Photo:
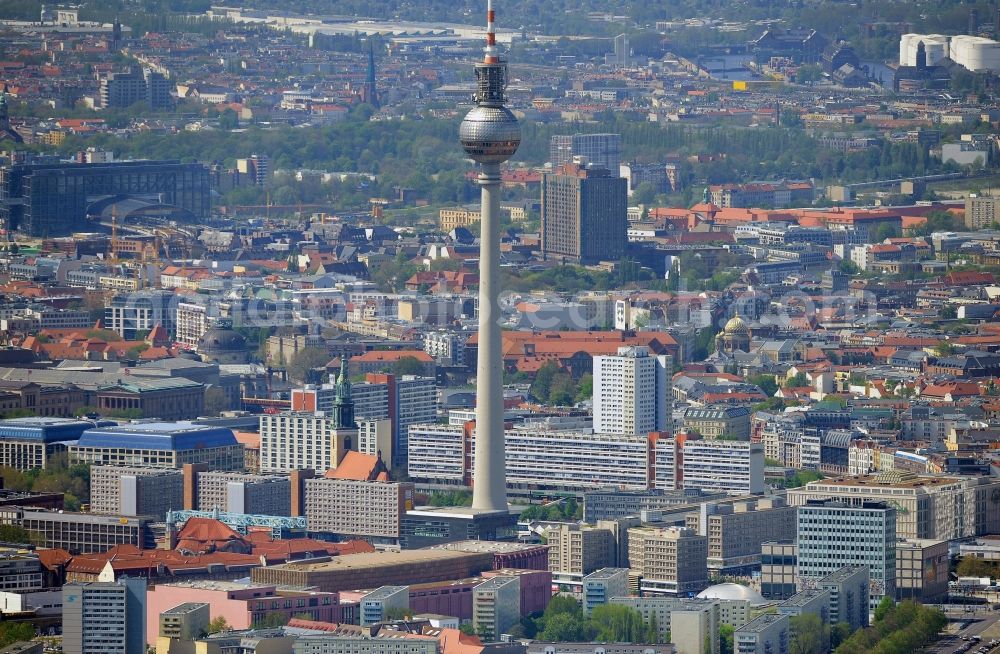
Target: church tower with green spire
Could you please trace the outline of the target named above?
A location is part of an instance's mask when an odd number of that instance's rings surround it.
[[[341,368],[335,386],[335,396],[333,410],[333,418],[336,429],[357,429],[354,414],[354,404],[351,393],[351,384],[347,375],[347,357],[343,356],[341,360]]]

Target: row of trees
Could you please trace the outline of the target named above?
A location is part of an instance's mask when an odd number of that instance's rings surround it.
[[[573,597],[555,596],[542,616],[533,619],[527,618],[513,629],[515,637],[535,638],[550,642],[619,642],[652,644],[670,641],[660,632],[654,616],[648,623],[638,611],[625,606],[607,605],[596,607],[589,616],[584,616],[580,605]]]
[[[7,467],[0,467],[0,476],[3,480],[4,487],[12,490],[40,492],[63,493],[65,506],[69,510],[79,510],[82,503],[89,502],[90,492],[90,466],[85,464],[68,465],[67,453],[59,453],[50,458],[45,469],[34,469],[22,471]]]
[[[593,382],[591,373],[584,373],[579,380],[575,380],[569,373],[565,371],[554,361],[548,361],[539,368],[531,384],[529,391],[535,399],[553,406],[567,406],[591,399],[593,392]]]
[[[552,502],[544,505],[532,505],[526,508],[520,515],[521,520],[556,521],[573,521],[582,519],[583,515],[583,510],[575,498],[569,497],[564,500]]]
[[[937,639],[940,632],[947,623],[947,619],[942,612],[910,600],[895,604],[886,596],[874,612],[875,620],[872,626],[856,632],[837,647],[834,654],[908,654],[926,646]]]

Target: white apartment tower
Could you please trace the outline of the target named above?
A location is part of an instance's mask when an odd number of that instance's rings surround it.
[[[616,355],[596,356],[593,362],[594,415],[594,429],[596,433],[631,435],[644,435],[656,431],[667,431],[669,427],[670,406],[669,357],[663,355],[655,356],[644,346],[620,347]]]

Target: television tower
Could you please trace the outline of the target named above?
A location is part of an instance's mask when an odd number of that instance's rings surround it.
[[[516,117],[504,106],[507,77],[506,62],[497,54],[493,2],[488,0],[486,45],[484,60],[475,65],[477,88],[474,98],[477,104],[466,116],[459,129],[460,141],[467,155],[481,166],[477,181],[481,188],[481,210],[479,320],[476,409],[476,455],[473,476],[473,509],[487,511],[507,511],[501,340],[499,300],[500,286],[500,166],[516,152],[520,142],[520,130]]]

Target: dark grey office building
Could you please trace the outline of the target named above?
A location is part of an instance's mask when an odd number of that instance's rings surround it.
[[[627,181],[605,168],[585,167],[574,164],[566,164],[543,176],[541,193],[542,209],[542,251],[545,258],[567,263],[588,264],[604,261],[616,261],[624,255],[627,242]]]
[[[127,199],[140,201],[129,209],[138,212],[145,208],[158,208],[192,221],[207,218],[211,208],[209,173],[208,168],[201,164],[172,161],[129,161],[97,164],[58,163],[54,164],[17,164],[0,168],[0,218],[5,228],[13,229],[33,237],[55,237],[88,230],[85,222],[89,214],[99,214],[112,202]],[[119,215],[120,219],[127,220],[128,216]]]
[[[549,160],[554,168],[569,163],[574,163],[577,156],[585,159],[585,163],[612,171],[616,176],[619,171],[621,156],[621,135],[612,133],[598,133],[592,134],[554,135],[550,138],[550,155]]]

